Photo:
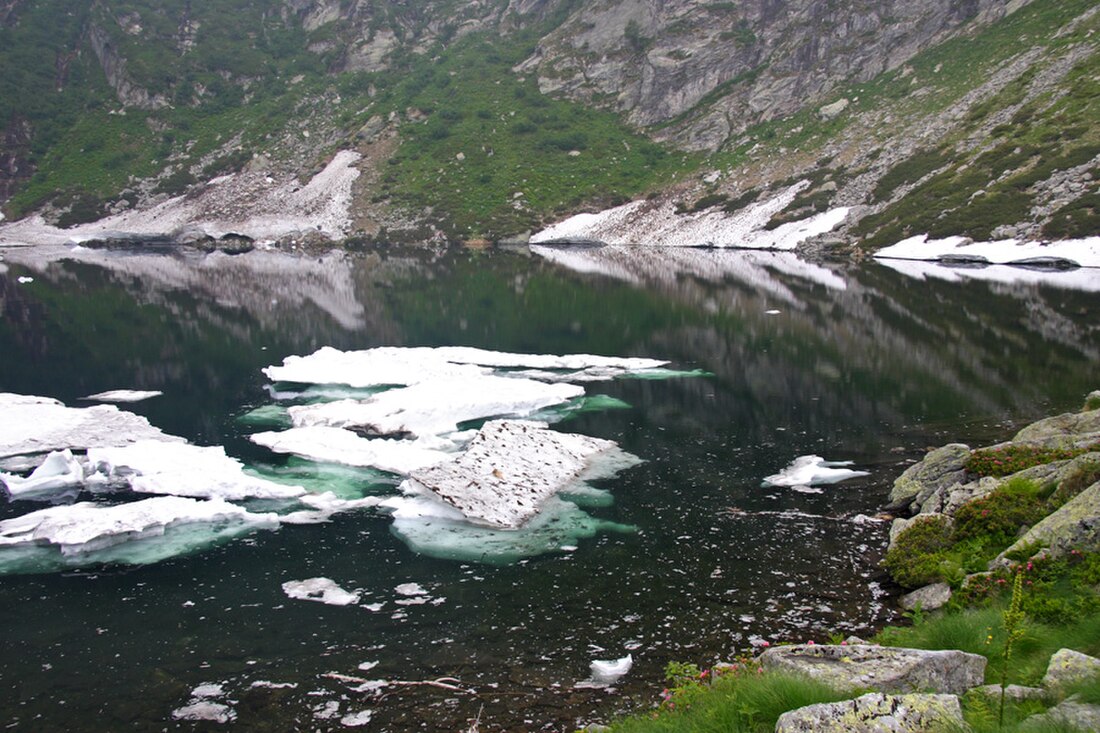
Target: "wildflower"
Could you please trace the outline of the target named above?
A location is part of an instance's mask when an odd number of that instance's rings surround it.
[[[766,640],[765,640],[761,642],[761,646],[764,647],[769,647],[770,645],[770,643]]]
[[[806,644],[811,646],[815,644],[816,643],[812,640],[809,640]]]

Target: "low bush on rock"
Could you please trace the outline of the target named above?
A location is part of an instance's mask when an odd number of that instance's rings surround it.
[[[973,451],[965,466],[967,471],[978,476],[1005,477],[1032,467],[1060,460],[1072,459],[1086,450],[1062,449],[1053,449],[1034,446],[1013,444],[1004,447],[980,449]]]

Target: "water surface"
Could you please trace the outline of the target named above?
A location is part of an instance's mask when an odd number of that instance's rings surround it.
[[[655,381],[621,380],[588,387],[631,406],[579,415],[558,428],[614,440],[646,462],[600,484],[615,500],[584,511],[637,531],[600,533],[566,550],[503,565],[439,560],[416,554],[391,532],[391,520],[371,510],[338,515],[330,523],[265,531],[151,566],[119,566],[0,578],[2,641],[0,724],[24,730],[342,729],[341,715],[372,709],[371,730],[461,730],[481,711],[481,730],[565,730],[655,702],[663,666],[671,660],[711,663],[761,640],[827,639],[833,633],[868,633],[893,619],[889,587],[877,569],[888,524],[857,519],[878,513],[893,478],[928,447],[952,440],[986,443],[1003,439],[1025,421],[1077,406],[1096,384],[1100,325],[1095,292],[1040,284],[916,279],[881,265],[813,267],[786,255],[720,252],[665,257],[647,268],[580,274],[520,251],[393,252],[355,257],[203,256],[193,253],[81,253],[64,262],[28,250],[8,253],[0,282],[0,390],[55,397],[75,406],[82,395],[118,388],[163,390],[165,396],[128,406],[162,429],[203,445],[221,444],[246,462],[279,465],[283,460],[248,442],[237,415],[271,402],[260,368],[327,345],[349,350],[384,345],[466,345],[506,351],[655,357],[714,376]],[[761,487],[761,479],[806,453],[850,461],[871,474],[814,492]],[[171,720],[202,683],[220,683],[238,718],[225,726]],[[363,593],[360,606],[336,607],[288,599],[280,584],[317,575]],[[349,685],[322,675],[330,672],[392,681],[456,677],[472,694],[422,687],[389,688],[381,698],[349,691]],[[615,659],[630,652],[634,670],[613,691],[576,689],[593,659]],[[400,607],[395,587],[418,582],[436,603]],[[0,507],[0,519],[37,508],[21,502]],[[292,688],[251,687],[257,680],[297,684]]]

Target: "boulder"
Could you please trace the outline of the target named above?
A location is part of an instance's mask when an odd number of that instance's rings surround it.
[[[833,103],[824,106],[819,109],[819,116],[826,121],[834,119],[844,112],[850,106],[850,101],[846,98],[842,98]]]
[[[1077,447],[1100,441],[1100,409],[1077,413],[1068,413],[1044,419],[1025,427],[1017,433],[1012,442],[1035,444],[1047,447],[1066,448]]]
[[[935,651],[865,645],[799,645],[770,648],[759,658],[764,668],[800,673],[841,689],[871,689],[891,693],[903,693],[931,690],[940,693],[959,694],[984,683],[985,657],[956,650]]]
[[[958,728],[964,725],[958,698],[953,695],[934,695],[914,694],[895,696],[878,693],[868,693],[852,700],[812,705],[784,713],[777,721],[775,733],[899,733]]]
[[[1028,718],[1021,726],[1021,730],[1047,731],[1052,730],[1100,731],[1100,706],[1081,703],[1072,697],[1052,708],[1045,713]]]
[[[956,483],[949,486],[938,488],[927,494],[923,492],[917,496],[916,501],[919,505],[919,513],[941,513],[953,516],[959,507],[974,500],[982,498],[993,492],[1000,485],[1001,481],[993,477],[983,477],[978,480],[964,484]]]
[[[964,465],[970,454],[970,448],[963,444],[950,444],[929,452],[923,460],[907,469],[894,483],[890,496],[890,505],[905,506],[922,494],[931,495],[934,491],[961,483],[965,475]]]
[[[898,603],[903,609],[914,610],[918,607],[923,611],[929,611],[938,609],[945,605],[950,599],[952,594],[951,587],[945,583],[934,583],[901,596]]]
[[[1010,684],[1004,688],[1006,699],[1018,702],[1032,700],[1040,700],[1045,696],[1046,692],[1043,688],[1031,687]],[[991,684],[978,687],[972,691],[986,696],[999,699],[1001,694],[1001,684]]]
[[[1052,656],[1041,684],[1050,691],[1058,690],[1100,675],[1100,659],[1069,649],[1061,649]]]
[[[1074,549],[1086,552],[1100,551],[1100,481],[1091,485],[1060,508],[1037,523],[1018,540],[990,563],[990,570],[1010,565],[1009,557],[1029,547],[1046,547],[1049,556],[1061,556]]]

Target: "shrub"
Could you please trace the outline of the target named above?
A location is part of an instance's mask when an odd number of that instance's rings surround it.
[[[938,580],[942,577],[941,565],[947,558],[946,552],[952,545],[952,529],[950,520],[942,516],[919,517],[901,533],[883,561],[883,566],[900,586],[911,588],[916,588]]]
[[[1007,546],[1014,541],[1021,526],[1034,524],[1048,513],[1049,508],[1040,495],[1042,490],[1036,482],[1020,479],[1015,479],[1009,481],[988,495],[963,505],[955,512],[954,538],[956,542],[974,538],[982,538],[988,545]]]
[[[1077,449],[1055,449],[1024,445],[1010,445],[1000,448],[979,449],[972,452],[966,463],[966,471],[980,476],[989,476],[1000,477],[1007,476],[1032,467],[1060,460],[1070,459],[1096,448],[1100,447],[1099,443],[1090,447]]]

